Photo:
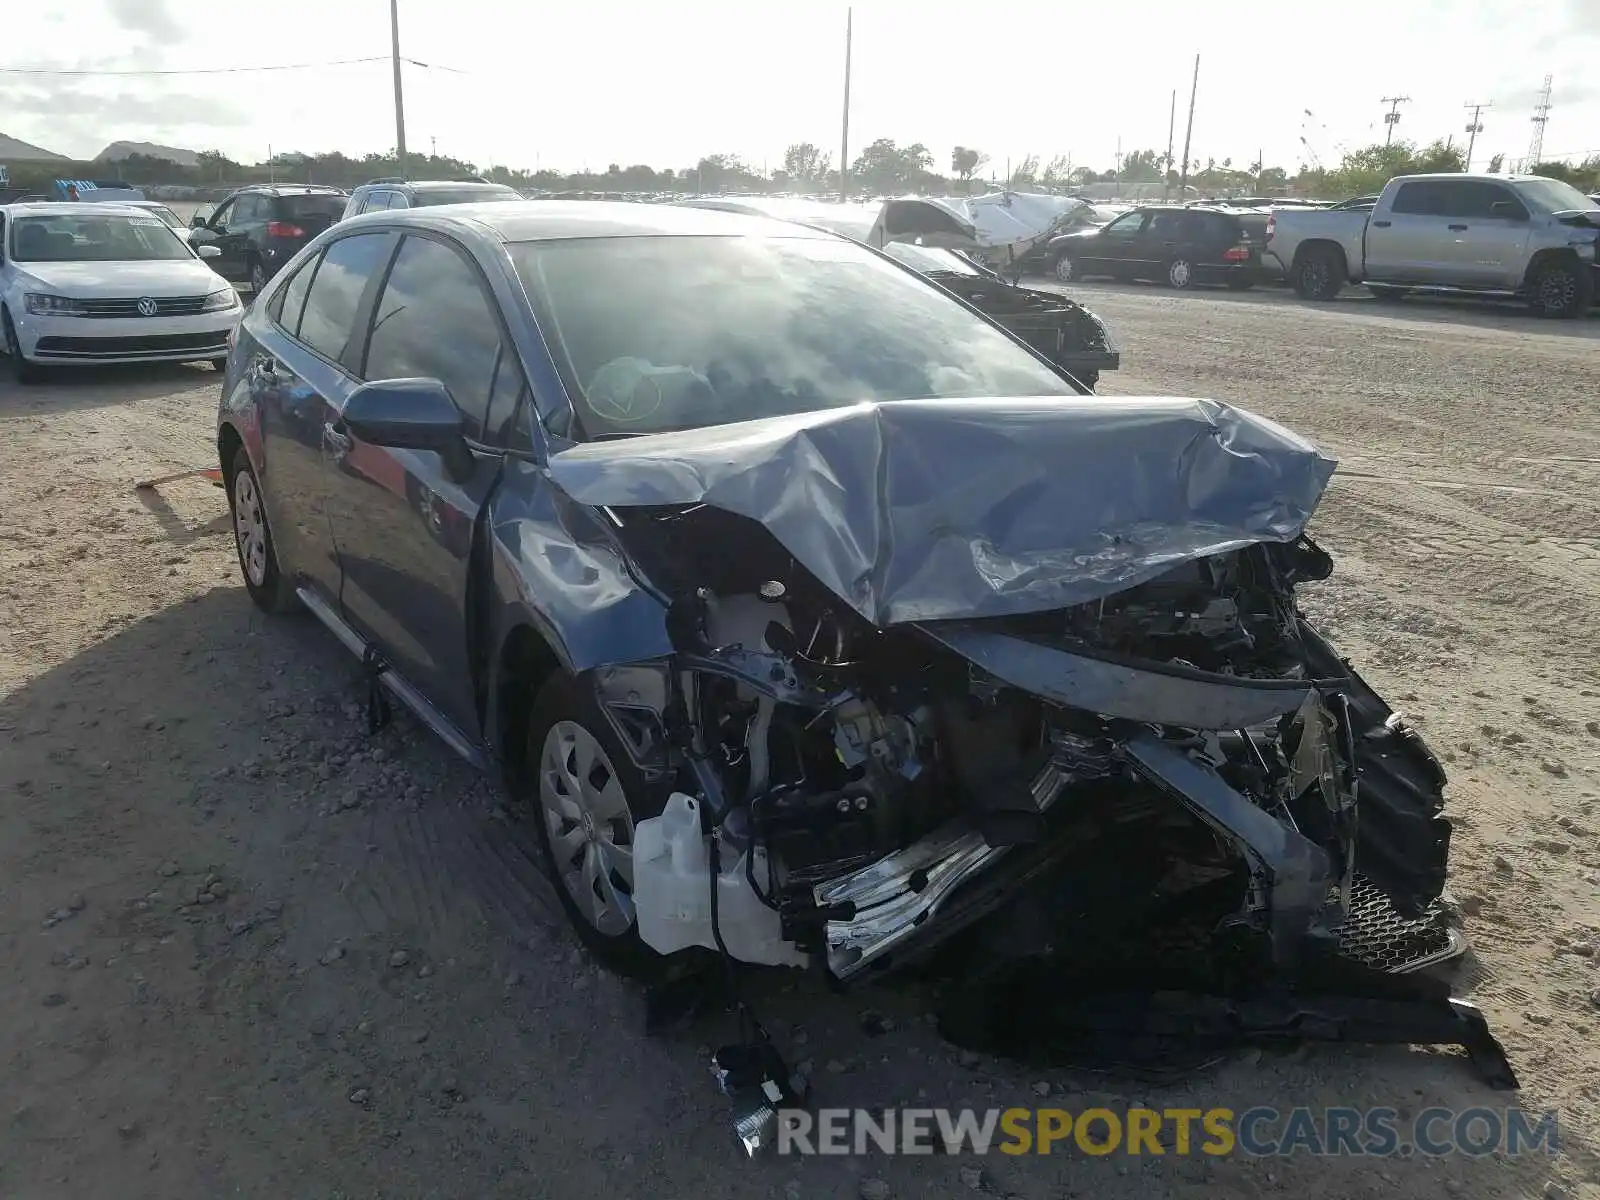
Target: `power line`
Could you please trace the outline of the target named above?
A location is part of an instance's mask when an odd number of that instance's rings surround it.
[[[392,61],[390,54],[349,59],[304,63],[182,69],[114,70],[89,70],[34,67],[0,67],[0,75],[50,76],[57,77],[134,77],[195,76],[304,70]],[[416,67],[459,74],[467,74],[461,69],[404,58],[403,62]]]

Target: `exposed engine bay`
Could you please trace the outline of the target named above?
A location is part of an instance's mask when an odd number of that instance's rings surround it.
[[[1210,948],[1237,962],[1285,965],[1349,939],[1356,897],[1374,898],[1398,924],[1427,915],[1442,888],[1449,827],[1441,813],[1443,773],[1422,744],[1313,632],[1294,606],[1295,584],[1328,575],[1332,562],[1311,540],[1260,544],[1185,563],[1150,581],[1088,604],[1020,617],[875,626],[809,577],[775,539],[750,520],[706,506],[630,508],[616,518],[631,554],[669,599],[675,660],[601,670],[601,702],[645,769],[677,789],[661,817],[639,824],[633,886],[641,938],[664,954],[696,945],[769,966],[821,963],[836,981],[853,982],[918,959],[1007,906],[1045,875],[1072,880],[1074,864],[1114,855],[1130,894],[1110,901],[1116,909],[1182,897],[1203,919]],[[1427,922],[1407,954],[1390,955],[1384,970],[1407,970],[1462,948],[1440,922]],[[1369,809],[1388,845],[1369,856],[1363,836]]]

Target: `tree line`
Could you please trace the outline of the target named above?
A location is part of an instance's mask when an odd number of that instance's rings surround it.
[[[209,194],[248,183],[273,181],[325,184],[347,189],[377,177],[400,174],[419,179],[477,176],[524,190],[615,193],[688,192],[838,192],[841,177],[830,153],[809,142],[790,144],[779,166],[768,171],[735,154],[711,154],[680,168],[611,164],[603,171],[528,170],[499,165],[483,166],[447,156],[408,154],[403,168],[394,154],[282,154],[265,163],[242,164],[217,151],[200,152],[195,166],[180,166],[162,158],[134,155],[116,164],[59,161],[16,163],[11,169],[14,188],[38,188],[57,178],[104,178],[111,174],[134,184],[190,186]],[[947,161],[938,159],[926,145],[879,138],[857,151],[845,180],[849,193],[860,196],[981,190],[998,185],[1066,191],[1092,183],[1178,183],[1181,176],[1205,194],[1311,195],[1331,199],[1374,192],[1394,174],[1463,170],[1464,154],[1453,142],[1376,144],[1347,152],[1336,165],[1304,167],[1292,174],[1283,167],[1207,157],[1190,160],[1185,174],[1169,155],[1150,149],[1135,150],[1109,169],[1098,170],[1061,154],[1047,159],[1033,154],[999,165],[980,149],[956,145]],[[1579,163],[1538,163],[1531,172],[1565,180],[1587,192],[1600,191],[1600,154]],[[1498,155],[1488,167],[1497,173],[1504,163]]]

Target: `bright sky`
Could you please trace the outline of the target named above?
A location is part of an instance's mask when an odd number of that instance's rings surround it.
[[[1065,0],[1006,0],[992,4],[855,0],[850,155],[873,138],[925,143],[943,169],[957,143],[987,151],[995,169],[1031,153],[1109,169],[1117,149],[1165,148],[1171,91],[1179,91],[1175,153],[1180,153],[1194,53],[1202,58],[1191,155],[1246,165],[1262,150],[1268,166],[1304,162],[1303,135],[1323,161],[1384,136],[1382,96],[1408,95],[1397,135],[1422,142],[1449,135],[1465,141],[1466,101],[1489,101],[1474,163],[1527,153],[1533,108],[1545,74],[1555,76],[1546,158],[1600,152],[1600,0],[1344,0],[1332,5],[1286,0],[1237,8],[1163,0],[1133,6]],[[681,167],[708,153],[737,153],[757,168],[778,166],[788,143],[810,140],[838,157],[846,5],[829,0],[563,0],[400,0],[402,54],[467,73],[405,67],[408,144],[488,165],[603,169],[610,163]],[[119,138],[222,151],[253,162],[273,150],[388,152],[395,140],[388,62],[310,70],[199,76],[57,77],[0,73],[0,132],[80,158]],[[244,8],[163,0],[8,0],[0,45],[0,67],[172,70],[316,62],[389,54],[388,0],[283,0]]]

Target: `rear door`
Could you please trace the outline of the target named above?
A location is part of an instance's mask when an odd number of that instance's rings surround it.
[[[480,713],[467,649],[468,580],[475,528],[502,464],[499,454],[476,451],[453,469],[438,452],[395,449],[365,443],[340,424],[329,444],[330,512],[343,573],[342,604],[347,620],[381,647],[389,662],[465,735],[480,736]],[[408,232],[372,309],[371,330],[360,372],[364,379],[431,378],[442,381],[461,413],[469,439],[497,447],[512,437],[512,417],[524,402],[524,379],[488,284],[466,251],[445,237]]]
[[[1451,198],[1447,184],[1437,180],[1420,179],[1399,183],[1387,208],[1380,202],[1368,222],[1365,243],[1365,277],[1374,282],[1437,284],[1448,282],[1451,232]]]
[[[363,232],[331,242],[322,254],[309,258],[266,304],[265,323],[251,321],[259,329],[245,364],[247,385],[262,414],[266,479],[274,531],[289,569],[336,605],[341,577],[327,512],[328,480],[323,458],[324,429],[335,421],[344,399],[357,385],[351,355],[358,347],[371,295],[395,248],[396,235],[386,232]]]

